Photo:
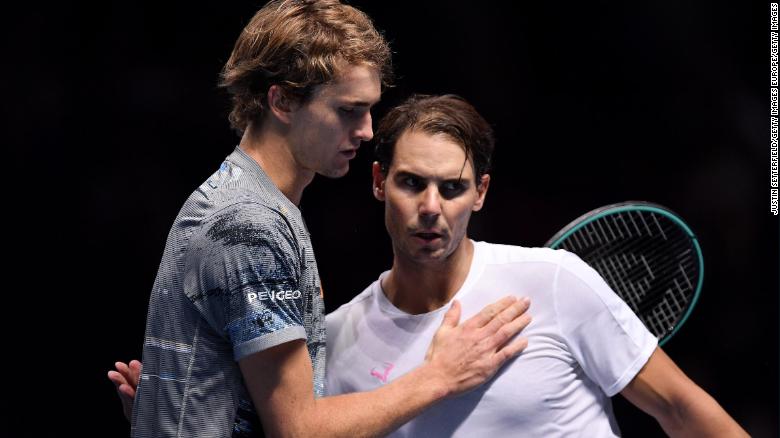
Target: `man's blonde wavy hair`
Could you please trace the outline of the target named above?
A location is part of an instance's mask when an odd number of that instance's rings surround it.
[[[340,69],[347,65],[368,65],[377,68],[384,85],[388,85],[392,77],[391,52],[385,39],[375,28],[370,18],[363,12],[334,0],[273,0],[258,11],[239,36],[232,53],[221,73],[220,86],[228,90],[231,96],[233,106],[229,118],[232,127],[239,132],[245,131],[250,123],[260,124],[264,116],[267,91],[273,84],[282,87],[286,98],[299,102],[305,102],[317,85],[329,83],[337,77]]]

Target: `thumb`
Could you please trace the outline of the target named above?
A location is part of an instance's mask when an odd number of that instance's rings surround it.
[[[456,327],[459,322],[461,314],[461,308],[459,300],[453,300],[452,304],[450,308],[445,314],[442,321],[441,327]]]
[[[442,332],[455,327],[458,325],[461,314],[461,309],[459,301],[453,300],[452,304],[443,317],[441,325],[434,335],[433,339],[429,345],[425,357],[425,361],[428,362],[431,360],[436,342],[436,340],[440,338]]]

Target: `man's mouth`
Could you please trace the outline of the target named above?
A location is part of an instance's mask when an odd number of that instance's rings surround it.
[[[355,157],[357,152],[357,149],[350,149],[348,150],[339,151],[341,155],[348,159],[351,159]]]
[[[442,234],[434,232],[415,232],[417,233],[413,233],[413,236],[426,242],[431,242],[442,237]]]

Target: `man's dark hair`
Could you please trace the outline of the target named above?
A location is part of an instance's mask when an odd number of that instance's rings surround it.
[[[380,121],[375,137],[376,144],[375,155],[382,171],[386,175],[392,162],[395,144],[404,132],[413,130],[433,135],[443,134],[460,145],[473,164],[477,184],[482,176],[489,171],[495,142],[492,128],[470,103],[456,95],[448,94],[439,96],[423,95],[413,95],[401,104],[390,110]]]

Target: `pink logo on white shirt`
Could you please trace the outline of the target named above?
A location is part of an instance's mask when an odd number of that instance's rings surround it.
[[[370,372],[371,375],[378,378],[382,383],[387,383],[387,379],[390,372],[394,367],[394,364],[385,361],[384,366],[384,372],[382,373],[378,372],[374,367]]]

